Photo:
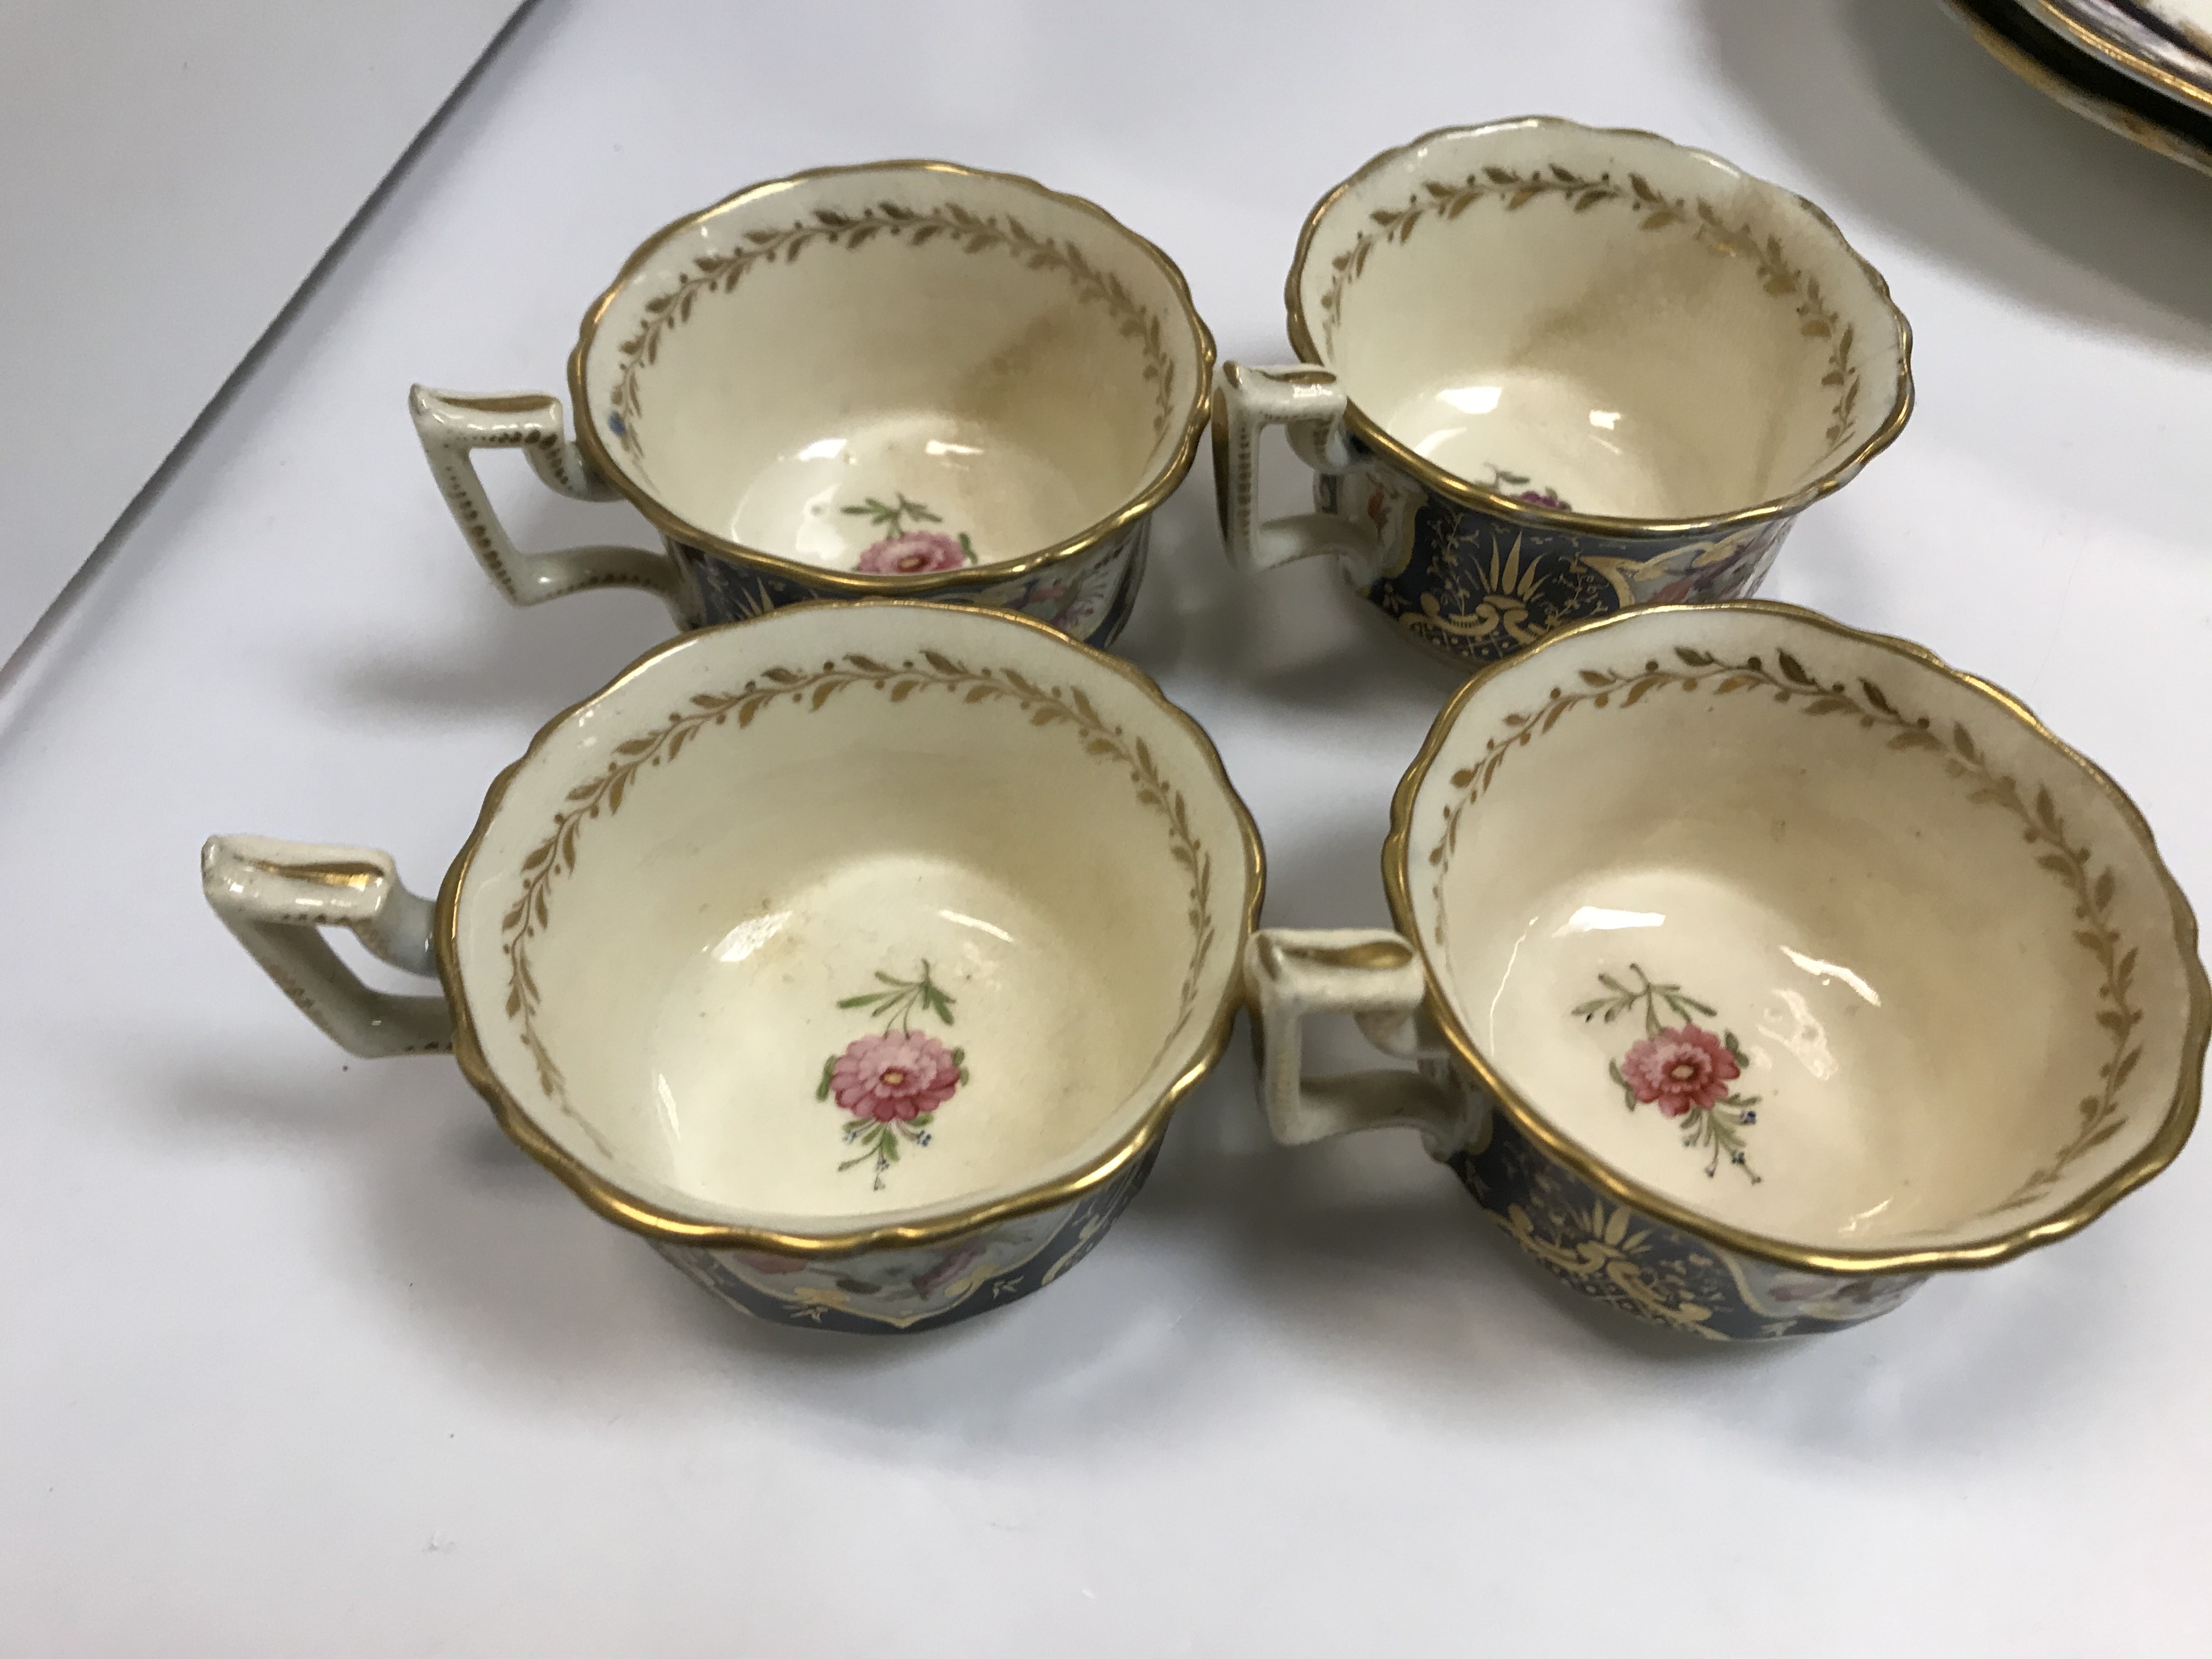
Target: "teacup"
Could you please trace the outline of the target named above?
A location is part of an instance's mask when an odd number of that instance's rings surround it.
[[[1144,1180],[1173,1107],[1218,1059],[1241,999],[1239,962],[1262,891],[1261,843],[1208,739],[1143,673],[1025,620],[911,601],[787,608],[763,619],[678,635],[545,727],[495,782],[434,905],[404,890],[384,853],[221,836],[203,854],[207,898],[253,957],[322,1030],[357,1055],[452,1051],[507,1132],[599,1213],[635,1231],[728,1303],[770,1321],[854,1331],[918,1330],[960,1319],[1048,1285],[1089,1251]],[[314,930],[348,927],[377,957],[441,981],[442,996],[398,997],[364,987]]]
[[[410,407],[434,477],[482,565],[509,600],[525,605],[580,587],[631,585],[658,592],[685,626],[739,619],[806,599],[904,596],[1017,611],[1103,647],[1127,622],[1144,565],[1151,513],[1187,473],[1206,423],[1213,344],[1172,261],[1092,204],[1016,176],[910,161],[822,169],[753,186],[665,228],[641,246],[586,315],[568,368],[577,439],[565,440],[559,400],[542,393],[481,397],[414,388]],[[580,499],[629,498],[662,533],[665,552],[618,546],[522,554],[503,528],[474,469],[473,450],[519,447],[545,484]]]
[[[2007,695],[1913,647],[1778,605],[1644,608],[1563,630],[1468,681],[1443,711],[1397,793],[1382,862],[1396,933],[1265,931],[1254,937],[1246,966],[1263,1039],[1262,1094],[1275,1136],[1288,1145],[1383,1123],[1413,1124],[1516,1243],[1583,1293],[1702,1338],[1754,1339],[1832,1331],[1893,1309],[1931,1272],[1985,1267],[2075,1232],[2175,1158],[2194,1123],[2212,1008],[2191,915],[2137,811],[2112,781]],[[1302,1079],[1300,1020],[1348,1012],[1385,1050],[1419,1059],[1420,1069]]]
[[[1881,279],[1812,204],[1717,159],[1652,135],[1538,118],[1437,131],[1378,156],[1322,198],[1305,223],[1285,288],[1293,368],[1223,367],[1217,383],[1213,444],[1219,509],[1231,562],[1254,571],[1313,555],[1335,554],[1346,579],[1413,640],[1464,664],[1499,660],[1565,624],[1642,604],[1705,601],[1755,592],[1797,513],[1846,483],[1902,429],[1911,409],[1910,331]],[[1276,424],[1316,475],[1315,514],[1256,522],[1257,440]]]

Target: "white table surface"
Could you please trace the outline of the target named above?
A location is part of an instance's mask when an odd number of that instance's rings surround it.
[[[2077,120],[2012,80],[1929,3],[1480,3],[631,5],[544,0],[250,380],[0,711],[0,868],[9,872],[0,1042],[0,1650],[13,1655],[1115,1654],[2200,1655],[2212,1650],[2212,1296],[2200,1271],[2212,1165],[2202,1147],[2079,1238],[1992,1273],[1945,1279],[1864,1330],[1765,1351],[1692,1352],[1580,1302],[1526,1265],[1409,1134],[1285,1153],[1264,1144],[1243,1042],[1183,1109],[1152,1184],[1081,1271],[1019,1306],[920,1339],[847,1338],[753,1327],[723,1310],[509,1146],[448,1060],[349,1061],[299,1018],[204,909],[194,860],[206,832],[240,830],[384,845],[428,885],[529,732],[663,634],[655,604],[629,593],[508,611],[474,568],[430,484],[402,408],[407,383],[553,387],[582,307],[645,233],[743,183],[811,164],[927,153],[1027,172],[1103,202],[1178,258],[1229,356],[1281,359],[1280,276],[1310,203],[1375,150],[1435,125],[1537,110],[1653,129],[1717,150],[1820,200],[1888,276],[1917,330],[1921,409],[1898,446],[1798,528],[1769,591],[1927,644],[2022,696],[2133,792],[2199,904],[2212,897],[2203,661],[2212,641],[2212,540],[2201,483],[2212,408],[2212,184]],[[1311,566],[1247,582],[1221,563],[1204,470],[1168,506],[1127,650],[1212,729],[1268,842],[1272,922],[1374,923],[1387,793],[1449,685]],[[642,532],[622,510],[554,502],[514,465],[496,480],[533,543]]]
[[[517,0],[358,0],[344,5],[265,0],[0,0],[0,316],[9,319],[7,350],[0,353],[0,403],[15,415],[0,455],[0,657],[15,650],[191,426],[515,10]]]

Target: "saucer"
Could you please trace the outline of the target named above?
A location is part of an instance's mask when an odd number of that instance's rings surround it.
[[[2086,52],[2116,68],[2154,93],[2197,113],[2212,113],[2212,57],[2185,45],[2150,21],[2141,12],[2115,0],[2029,0],[2039,21]]]
[[[1980,45],[2008,69],[2062,106],[2108,130],[2199,172],[2212,173],[2212,114],[2159,94],[2127,73],[2078,46],[2012,0],[1942,0],[1971,30]]]

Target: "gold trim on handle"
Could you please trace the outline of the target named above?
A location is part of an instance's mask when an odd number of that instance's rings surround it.
[[[283,864],[252,858],[241,859],[247,866],[270,876],[327,886],[364,889],[387,873],[378,866],[352,861]]]
[[[1109,1150],[1084,1168],[988,1203],[971,1204],[908,1222],[803,1234],[690,1218],[638,1196],[592,1170],[546,1135],[496,1075],[480,1044],[459,963],[459,900],[468,871],[514,780],[563,726],[589,712],[664,657],[707,634],[759,627],[766,617],[732,623],[677,636],[646,653],[598,692],[556,715],[538,732],[523,755],[493,780],[473,830],[446,874],[438,896],[434,943],[439,976],[453,1012],[454,1058],[507,1133],[600,1215],[646,1237],[692,1245],[750,1249],[800,1257],[833,1257],[931,1245],[982,1227],[1061,1205],[1100,1187],[1150,1150],[1164,1132],[1174,1107],[1218,1062],[1243,1000],[1238,963],[1256,924],[1266,884],[1264,852],[1258,831],[1207,733],[1193,718],[1173,704],[1144,671],[1023,616],[987,611],[993,623],[1033,630],[1126,680],[1192,737],[1235,816],[1245,854],[1246,896],[1212,1019],[1198,1040],[1192,1059]],[[919,601],[878,599],[864,602],[869,609],[904,608],[941,617],[943,611]],[[830,607],[851,610],[850,601],[817,600],[780,608],[775,617]]]
[[[1644,606],[1565,628],[1468,679],[1445,706],[1395,793],[1381,869],[1393,922],[1419,954],[1431,986],[1427,1006],[1460,1064],[1481,1082],[1522,1133],[1546,1155],[1619,1204],[1723,1248],[1790,1267],[1835,1276],[1937,1272],[1995,1265],[2078,1231],[2172,1163],[2191,1134],[2198,1111],[2206,1048],[2212,1041],[2212,985],[2197,953],[2197,927],[2188,901],[2158,854],[2154,836],[2133,801],[2099,767],[2058,738],[2017,698],[1907,641],[1852,629],[1799,607],[1766,601],[1737,600],[1697,605]],[[1412,896],[1412,822],[1415,801],[1466,706],[1497,675],[1564,642],[1661,612],[1709,617],[1717,611],[1755,612],[1807,625],[1840,639],[1903,656],[1998,707],[2026,726],[2062,759],[2078,768],[2115,808],[2163,886],[2188,987],[2189,1014],[2182,1037],[2180,1073],[2163,1121],[2145,1146],[2108,1176],[2063,1206],[1979,1243],[1913,1249],[1828,1250],[1764,1236],[1714,1219],[1615,1170],[1544,1118],[1481,1054],[1447,1000],[1436,993],[1443,973],[1416,921]]]
[[[751,185],[664,226],[638,247],[584,316],[567,368],[577,441],[592,466],[663,532],[675,540],[807,586],[853,598],[894,599],[1019,578],[1091,550],[1158,507],[1187,476],[1209,423],[1215,343],[1195,308],[1183,273],[1164,252],[1086,198],[1056,191],[1028,177],[930,160],[894,160],[814,168]],[[1164,275],[1197,349],[1191,408],[1175,451],[1138,493],[1111,514],[1074,536],[1018,559],[918,575],[891,575],[830,569],[739,544],[696,526],[661,504],[611,456],[598,430],[584,371],[599,326],[617,298],[665,245],[717,215],[799,184],[831,177],[888,172],[929,173],[1012,185],[1088,216],[1135,246]]]
[[[1402,940],[1370,940],[1350,945],[1328,947],[1285,945],[1279,938],[1262,936],[1257,943],[1261,966],[1270,974],[1278,972],[1285,958],[1329,969],[1368,971],[1395,969],[1408,965],[1415,957],[1413,947]]]

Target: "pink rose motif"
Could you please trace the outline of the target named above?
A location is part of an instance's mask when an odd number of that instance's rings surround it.
[[[910,1031],[896,1030],[856,1038],[834,1061],[828,1084],[839,1106],[857,1116],[884,1123],[909,1121],[933,1111],[956,1091],[961,1082],[961,1064],[953,1053],[930,1036]]]
[[[929,1295],[983,1255],[986,1247],[983,1243],[970,1241],[949,1253],[936,1263],[916,1275],[912,1281],[914,1289],[924,1296]]]
[[[902,532],[873,544],[860,554],[855,568],[863,573],[907,574],[927,574],[960,568],[970,562],[969,552],[957,538],[931,531],[914,530]]]
[[[808,1265],[805,1260],[760,1252],[736,1252],[737,1259],[760,1273],[773,1275],[781,1275],[801,1271]]]
[[[1708,1109],[1729,1095],[1729,1085],[1740,1076],[1740,1066],[1720,1036],[1686,1021],[1680,1027],[1665,1028],[1636,1043],[1620,1061],[1622,1073],[1638,1102],[1655,1104],[1665,1117],[1680,1118],[1693,1109]]]
[[[1514,493],[1510,499],[1552,509],[1570,510],[1569,503],[1554,491],[1547,488],[1538,488]]]
[[[1025,592],[1018,608],[1025,615],[1057,625],[1061,624],[1073,606],[1069,598],[1073,585],[1065,581],[1038,583]]]

